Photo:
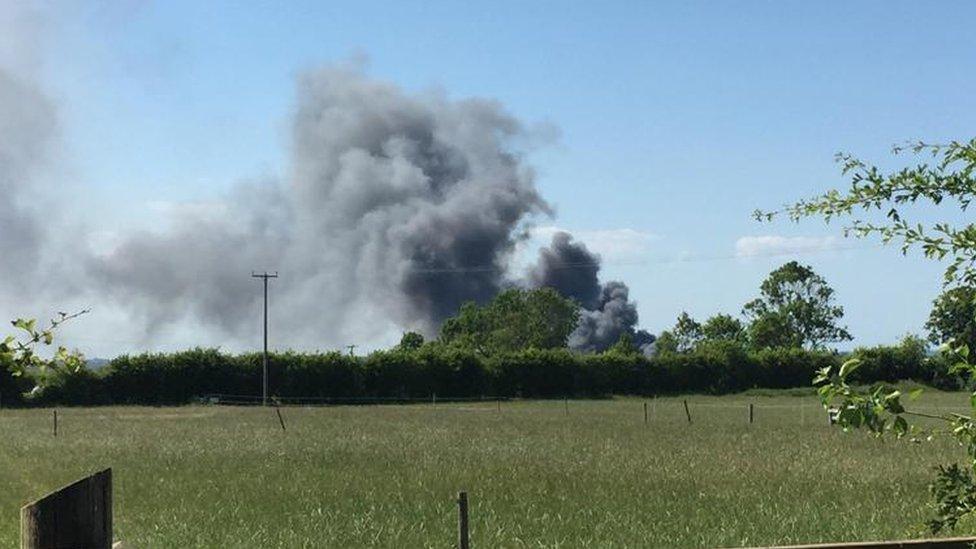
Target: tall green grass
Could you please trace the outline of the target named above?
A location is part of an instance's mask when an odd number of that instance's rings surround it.
[[[288,430],[282,431],[272,409],[205,407],[156,408],[67,408],[59,410],[59,437],[51,436],[51,409],[0,410],[0,547],[16,547],[20,504],[106,465],[114,468],[116,537],[139,547],[449,547],[456,538],[455,495],[460,489],[469,491],[473,547],[711,547],[921,537],[928,508],[926,486],[935,464],[963,459],[962,451],[947,441],[922,444],[878,440],[861,433],[845,434],[829,426],[814,397],[740,395],[721,397],[688,397],[694,423],[687,424],[680,398],[653,400],[648,425],[643,422],[642,400],[569,401],[568,416],[561,401],[509,402],[498,412],[494,403],[282,409]],[[920,406],[965,406],[966,395],[929,391]],[[748,402],[755,402],[755,424],[748,425]]]

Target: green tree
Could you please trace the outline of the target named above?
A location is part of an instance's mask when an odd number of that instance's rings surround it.
[[[823,278],[808,267],[792,261],[771,272],[760,286],[760,297],[744,305],[743,314],[751,320],[750,335],[753,346],[757,348],[778,347],[805,347],[813,349],[821,348],[827,343],[853,339],[848,331],[837,324],[843,316],[843,307],[834,304],[834,291]]]
[[[657,355],[665,355],[678,353],[678,340],[671,330],[663,330],[657,337],[654,342],[654,353]]]
[[[971,349],[976,350],[976,289],[968,286],[959,286],[945,291],[934,300],[932,309],[928,320],[925,326],[929,333],[929,338],[933,343],[938,344],[953,342],[957,345],[965,345]]]
[[[609,348],[606,352],[611,354],[625,356],[633,356],[642,354],[641,350],[636,345],[631,334],[624,332],[620,337],[617,342]]]
[[[682,312],[678,317],[675,325],[671,331],[677,342],[677,351],[682,353],[691,352],[701,340],[703,336],[701,324],[698,322],[686,312]]]
[[[472,302],[465,303],[460,309],[458,315],[445,321],[441,328],[440,341],[446,344],[474,350],[485,355],[528,349],[548,349],[566,347],[570,333],[576,328],[579,317],[578,305],[573,301],[560,295],[556,290],[549,287],[529,290],[514,288],[502,292],[481,308]]]
[[[425,339],[423,335],[417,332],[409,331],[403,334],[397,347],[399,350],[412,351],[420,349],[425,344]]]
[[[904,254],[914,247],[920,247],[925,257],[950,260],[942,278],[945,286],[976,287],[976,225],[966,222],[956,227],[944,221],[926,224],[909,221],[907,207],[918,203],[966,210],[976,195],[976,140],[943,144],[915,143],[894,148],[895,155],[908,151],[918,155],[930,155],[932,163],[924,162],[898,170],[887,172],[847,154],[837,155],[844,174],[850,178],[850,185],[846,191],[832,190],[818,196],[789,205],[778,211],[756,213],[757,218],[770,221],[780,213],[795,221],[812,216],[822,217],[827,221],[840,216],[883,214],[883,221],[856,219],[845,227],[845,235],[857,237],[879,236],[884,243],[898,242]],[[815,380],[823,404],[832,414],[837,424],[846,429],[865,428],[880,436],[886,433],[922,440],[937,434],[946,434],[958,440],[968,457],[964,467],[954,463],[939,467],[931,488],[937,512],[928,525],[933,532],[954,528],[959,520],[976,512],[976,385],[976,364],[970,360],[970,346],[964,344],[948,351],[956,361],[950,371],[968,383],[971,393],[969,414],[950,413],[935,414],[905,409],[900,391],[881,385],[864,390],[850,383],[850,376],[861,364],[856,360],[848,361],[838,368],[828,367],[821,370]],[[947,429],[926,430],[908,421],[918,417],[936,420]]]
[[[727,314],[717,314],[707,319],[701,326],[701,331],[703,339],[707,341],[717,341],[722,340],[727,341],[744,342],[746,335],[745,327],[741,321]]]

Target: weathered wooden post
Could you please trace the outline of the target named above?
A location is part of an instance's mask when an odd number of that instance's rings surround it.
[[[458,549],[470,549],[469,540],[468,504],[467,493],[463,491],[458,493],[458,497],[457,501],[458,507]]]
[[[753,408],[754,408],[753,403],[749,403],[749,423],[752,424],[753,422],[754,417],[754,413]]]
[[[35,502],[25,505],[21,510],[21,549],[55,549],[68,547],[75,548],[108,549],[112,546],[112,469],[106,469],[51,493]]]
[[[285,424],[279,407],[276,404],[275,410],[277,414],[281,428],[284,432],[286,429]]]
[[[643,404],[643,408],[644,422],[646,425],[648,422],[648,406],[646,400]]]
[[[684,408],[686,415],[688,423],[692,423],[692,420],[687,400],[683,400]]]

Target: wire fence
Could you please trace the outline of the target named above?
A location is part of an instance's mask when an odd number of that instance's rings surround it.
[[[633,397],[618,399],[610,398],[574,399],[568,398],[530,399],[514,398],[509,396],[445,397],[434,394],[426,397],[337,397],[303,396],[269,397],[267,404],[276,407],[311,407],[389,405],[411,405],[426,408],[433,406],[442,410],[518,411],[525,413],[558,413],[565,416],[615,418],[626,421],[642,421],[646,423],[671,422],[713,424],[747,423],[809,426],[814,425],[831,425],[833,411],[826,410],[815,397],[799,397],[796,403],[763,402],[762,398],[755,399],[743,398],[727,402],[713,402],[711,397],[690,397],[672,396],[644,399]],[[264,403],[259,395],[210,394],[202,397],[199,402],[206,405],[229,406],[260,406]],[[963,405],[916,405],[911,409],[941,415],[972,412],[971,408]],[[921,426],[937,425],[938,420],[919,418],[916,422]]]
[[[288,406],[329,406],[352,405],[397,405],[446,402],[462,403],[477,402],[491,403],[512,401],[512,397],[496,396],[462,397],[441,397],[434,394],[428,397],[385,397],[363,396],[341,397],[330,396],[326,397],[318,396],[268,396],[268,402],[273,405]],[[247,406],[264,404],[264,398],[260,395],[207,394],[199,398],[201,404],[217,405]]]

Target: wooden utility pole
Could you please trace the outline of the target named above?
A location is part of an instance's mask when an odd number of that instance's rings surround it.
[[[254,278],[259,278],[263,279],[264,300],[263,311],[263,378],[262,405],[267,407],[268,389],[268,370],[269,366],[268,347],[268,279],[278,277],[278,272],[270,273],[266,272],[260,274],[252,272],[251,276]]]

